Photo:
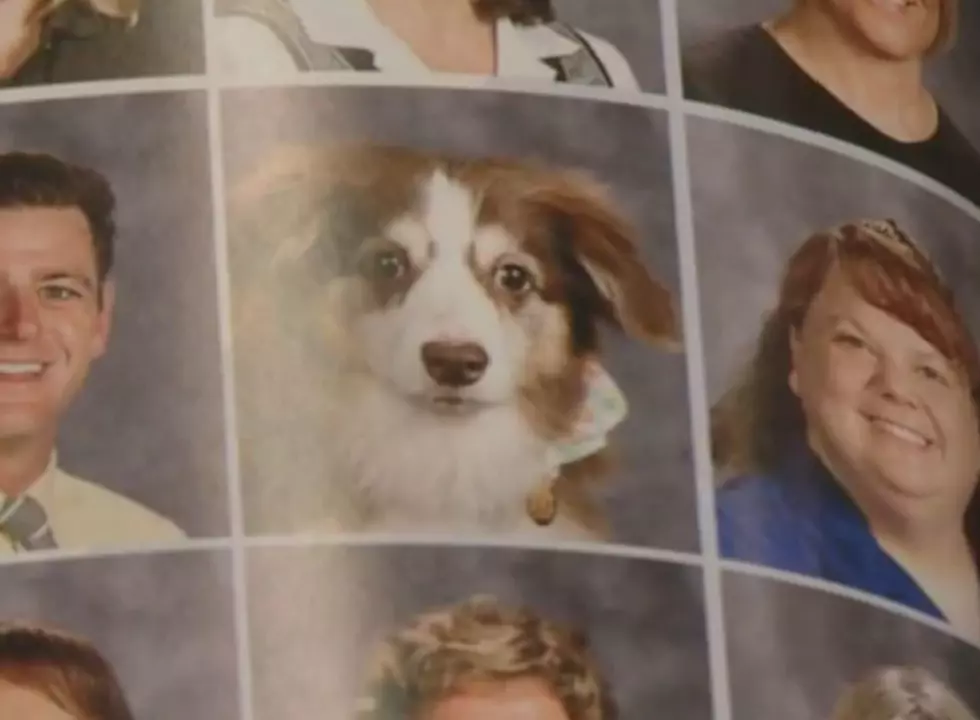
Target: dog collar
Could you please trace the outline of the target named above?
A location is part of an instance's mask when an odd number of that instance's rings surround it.
[[[549,465],[557,476],[560,466],[576,461],[593,454],[608,445],[608,434],[625,419],[628,413],[628,404],[624,395],[610,375],[597,362],[589,365],[587,383],[587,393],[581,416],[569,437],[551,446],[549,450]]]
[[[608,443],[608,436],[612,429],[621,423],[628,414],[628,406],[625,397],[609,374],[597,362],[588,366],[586,399],[580,416],[570,437],[549,447],[547,460],[549,473],[538,488],[529,494],[526,500],[526,512],[538,526],[550,525],[555,519],[558,509],[558,502],[553,483],[560,477],[562,466],[589,456],[603,449]]]

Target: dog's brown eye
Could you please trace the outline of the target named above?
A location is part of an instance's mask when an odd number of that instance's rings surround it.
[[[500,266],[497,271],[496,280],[499,285],[508,292],[516,294],[523,294],[533,289],[534,283],[534,279],[531,273],[525,268],[519,265],[511,263]]]
[[[369,258],[365,268],[368,274],[373,278],[381,280],[394,280],[403,276],[407,269],[407,261],[403,253],[395,250],[387,250],[376,253]]]

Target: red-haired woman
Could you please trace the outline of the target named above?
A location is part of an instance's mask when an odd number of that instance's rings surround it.
[[[717,498],[718,529],[723,556],[813,576],[878,595],[949,622],[964,634],[980,640],[980,587],[978,583],[977,486],[980,473],[980,426],[978,422],[980,371],[977,349],[949,291],[927,257],[893,221],[864,221],[815,234],[791,258],[783,280],[779,304],[765,323],[749,372],[712,411],[715,461],[725,476]]]

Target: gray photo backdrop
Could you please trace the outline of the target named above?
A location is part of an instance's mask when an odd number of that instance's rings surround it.
[[[980,84],[980,3],[960,0],[960,29],[957,44],[952,51],[927,61],[928,85],[935,93],[939,101],[961,129],[976,145],[980,145],[980,105],[976,101],[977,88]],[[684,0],[678,3],[680,39],[683,47],[710,40],[730,30],[769,19],[787,10],[794,0]]]
[[[490,594],[509,606],[528,606],[543,618],[584,632],[620,707],[622,720],[645,720],[656,717],[708,720],[712,716],[700,569],[694,567],[610,556],[500,548],[381,546],[356,548],[282,548],[252,549],[248,563],[251,649],[256,720],[293,720],[346,718],[345,710],[359,691],[366,661],[378,642],[420,613],[458,603],[475,594]]]
[[[962,312],[976,337],[980,337],[980,224],[936,195],[892,174],[836,153],[772,135],[705,119],[692,119],[687,125],[708,397],[716,401],[750,359],[765,317],[777,304],[780,279],[790,256],[814,232],[848,221],[869,217],[894,218],[929,253],[954,290]]]
[[[231,583],[230,556],[227,552],[184,552],[180,553],[4,565],[3,590],[0,594],[0,620],[37,623],[71,633],[89,640],[114,667],[137,719],[144,720],[239,720],[237,658]]]
[[[829,720],[835,702],[845,687],[877,667],[893,665],[910,665],[928,669],[980,713],[980,650],[925,625],[862,602],[816,590],[747,575],[728,572],[723,580],[731,689],[734,720]]]
[[[617,0],[613,6],[606,0],[555,0],[554,5],[557,18],[581,30],[603,39],[616,47],[629,63],[642,92],[665,93],[664,55],[662,49],[662,30],[659,0]]]
[[[117,299],[108,353],[94,364],[88,382],[64,423],[58,457],[66,470],[135,499],[168,516],[191,535],[227,535],[228,520],[219,336],[205,92],[182,94],[151,94],[44,102],[0,106],[0,147],[9,150],[47,152],[105,174],[117,194]]]
[[[302,88],[226,92],[223,102],[225,157],[230,184],[255,167],[269,148],[280,142],[323,143],[333,141],[378,142],[471,156],[535,157],[557,165],[586,169],[613,188],[616,198],[640,232],[641,251],[651,269],[672,289],[680,316],[681,302],[666,116],[658,111],[618,104],[522,94],[481,91],[390,88]],[[606,365],[630,401],[630,416],[612,437],[622,467],[605,487],[614,536],[617,541],[696,552],[699,545],[691,451],[685,355],[663,353],[617,336],[608,336],[604,354]],[[260,518],[259,494],[248,492],[257,480],[244,477],[246,518]],[[250,531],[267,532],[252,520]]]

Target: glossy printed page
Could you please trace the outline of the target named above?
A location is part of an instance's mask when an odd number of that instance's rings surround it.
[[[980,475],[980,249],[977,7],[953,0],[619,0],[0,0],[0,720],[514,720],[641,720],[660,715],[698,720],[969,720],[980,714],[974,679],[980,664],[977,486]]]

